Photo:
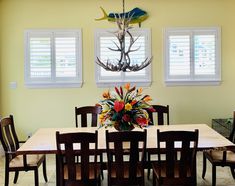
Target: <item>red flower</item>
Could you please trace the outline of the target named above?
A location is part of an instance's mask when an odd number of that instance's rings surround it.
[[[114,110],[117,112],[121,111],[124,107],[125,105],[126,104],[122,101],[115,101],[114,104]]]
[[[124,114],[122,118],[125,122],[130,122],[131,120],[130,116],[128,114]]]
[[[142,127],[147,125],[148,124],[148,120],[147,119],[142,117],[138,117],[137,119],[136,117],[136,122]]]
[[[146,109],[151,112],[155,112],[156,110],[152,107]]]

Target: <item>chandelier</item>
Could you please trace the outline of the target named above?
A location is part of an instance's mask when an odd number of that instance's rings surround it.
[[[148,58],[148,57],[144,60],[141,62],[137,64],[133,64],[131,60],[130,54],[139,50],[140,46],[137,48],[133,49],[133,47],[134,43],[138,40],[140,36],[134,38],[129,30],[133,28],[130,25],[132,22],[134,18],[138,20],[137,16],[138,16],[135,10],[141,10],[137,8],[136,8],[129,12],[125,13],[125,0],[122,0],[123,9],[123,13],[115,13],[112,15],[117,25],[118,29],[117,31],[113,32],[113,33],[117,39],[118,42],[113,41],[115,48],[113,48],[109,47],[108,49],[115,52],[119,52],[120,53],[120,57],[114,61],[110,61],[110,59],[105,60],[107,61],[103,61],[98,57],[97,56],[95,62],[100,66],[106,70],[109,71],[117,71],[129,72],[133,71],[133,72],[141,70],[148,66],[152,61],[152,57]],[[129,39],[129,43],[127,46],[126,41],[128,39]],[[140,21],[139,24],[140,26]]]

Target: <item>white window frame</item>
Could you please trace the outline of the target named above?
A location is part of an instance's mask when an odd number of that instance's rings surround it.
[[[172,28],[165,28],[164,31],[164,59],[165,81],[165,85],[169,86],[180,85],[219,85],[221,82],[221,28],[219,27],[178,27]],[[199,33],[202,34],[209,35],[207,34],[213,35],[211,34],[215,35],[216,40],[215,41],[215,75],[195,75],[192,69],[193,69],[194,62],[193,49],[193,43],[194,45],[193,39],[192,39],[194,35],[198,35]],[[169,36],[173,36],[176,35],[189,35],[190,37],[190,49],[191,53],[190,62],[190,67],[191,71],[189,76],[183,76],[178,75],[172,76],[169,73]]]
[[[95,78],[97,87],[113,87],[114,85],[119,86],[117,85],[122,85],[128,82],[137,86],[148,87],[150,86],[152,81],[151,76],[151,64],[150,64],[145,68],[145,75],[141,76],[133,76],[130,78],[126,78],[125,73],[133,73],[131,72],[121,72],[121,76],[120,74],[119,79],[115,79],[115,78],[111,76],[107,77],[106,78],[101,75],[101,68],[95,61]],[[132,28],[130,31],[133,36],[144,36],[146,42],[145,47],[146,55],[145,57],[151,58],[151,30],[147,28]],[[99,58],[100,56],[100,37],[109,36],[110,36],[114,37],[113,32],[118,30],[116,29],[97,29],[96,28],[94,38],[95,36],[95,53],[94,60],[96,60],[98,56]]]
[[[25,31],[24,35],[25,41],[25,85],[28,88],[52,88],[81,87],[83,82],[82,77],[82,34],[81,29],[29,29]],[[51,39],[51,60],[52,58],[51,65],[52,73],[50,78],[31,78],[30,75],[30,38],[44,36],[48,37],[48,35]],[[76,77],[55,77],[55,73],[52,72],[56,69],[55,64],[55,40],[56,36],[75,37],[76,41]]]

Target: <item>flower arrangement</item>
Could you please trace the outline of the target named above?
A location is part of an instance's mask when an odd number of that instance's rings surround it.
[[[130,87],[129,82],[123,86],[125,87],[120,86],[120,88],[115,87],[115,91],[107,91],[103,93],[103,100],[99,101],[102,108],[102,112],[99,116],[99,122],[101,127],[107,127],[112,126],[119,130],[131,130],[135,127],[139,127],[141,128],[147,126],[149,122],[149,118],[147,110],[150,111],[154,111],[153,107],[148,103],[153,99],[148,95],[142,96],[143,88]]]

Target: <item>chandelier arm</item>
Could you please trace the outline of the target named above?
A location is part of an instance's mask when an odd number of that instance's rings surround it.
[[[131,50],[128,51],[128,53],[134,52],[139,50],[141,47],[140,45],[138,48]]]
[[[140,65],[136,64],[131,66],[129,66],[129,70],[132,71],[137,71],[141,70],[149,65],[152,61],[152,56],[150,59],[146,58]]]
[[[112,51],[117,51],[117,52],[122,50],[118,49],[113,49],[109,47],[107,48]]]

